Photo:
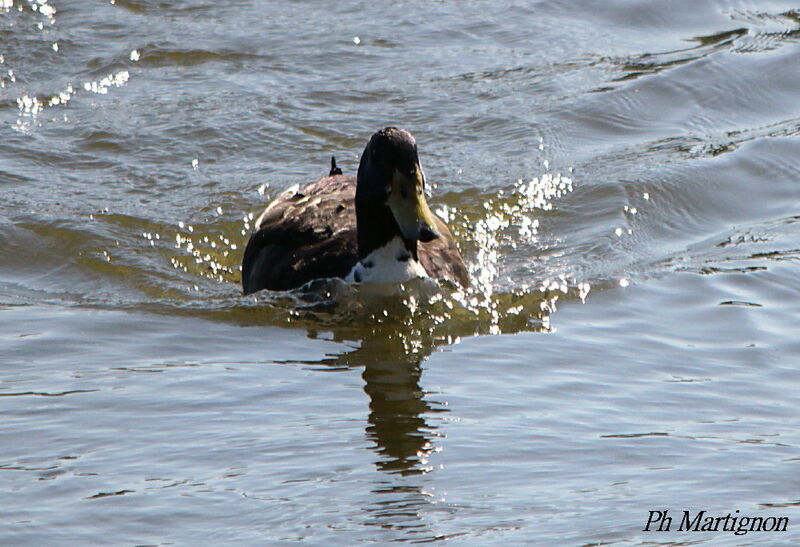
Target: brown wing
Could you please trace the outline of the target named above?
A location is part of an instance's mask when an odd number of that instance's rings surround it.
[[[265,288],[273,290],[286,290],[298,287],[314,279],[346,276],[357,261],[357,243],[354,199],[355,195],[355,178],[338,175],[325,177],[299,190],[285,192],[272,202],[258,220],[245,250],[242,267],[242,282],[245,295]]]
[[[426,243],[418,242],[418,257],[421,264],[430,277],[436,279],[445,279],[464,288],[468,288],[470,284],[468,272],[454,239],[446,224],[439,218],[435,217],[437,228],[441,237]]]

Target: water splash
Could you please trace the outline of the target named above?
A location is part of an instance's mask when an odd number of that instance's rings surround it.
[[[444,221],[452,223],[452,230],[474,250],[474,257],[467,262],[473,285],[471,290],[452,294],[454,301],[477,317],[486,316],[489,324],[488,331],[495,334],[502,332],[501,324],[509,317],[526,315],[544,328],[550,329],[548,315],[554,311],[559,295],[568,293],[568,281],[563,275],[556,280],[545,279],[539,287],[539,294],[531,300],[527,281],[511,282],[512,292],[508,293],[505,284],[497,285],[504,267],[504,248],[516,249],[520,245],[538,244],[540,221],[539,215],[552,210],[554,202],[573,191],[573,180],[560,172],[542,174],[529,180],[519,179],[509,192],[500,190],[482,203],[483,214],[479,216],[458,213],[455,209],[441,207],[436,212]],[[588,293],[588,284],[576,289],[582,301]]]

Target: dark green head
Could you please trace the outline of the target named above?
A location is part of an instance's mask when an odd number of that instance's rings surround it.
[[[358,171],[356,198],[356,209],[359,257],[363,258],[395,237],[400,236],[416,259],[416,241],[427,242],[439,237],[434,218],[426,202],[424,193],[425,177],[419,162],[415,138],[407,131],[393,127],[388,127],[372,135],[362,155]]]

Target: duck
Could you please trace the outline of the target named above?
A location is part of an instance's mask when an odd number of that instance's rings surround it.
[[[265,289],[276,291],[292,290],[318,279],[339,278],[348,283],[403,283],[416,278],[427,278],[437,281],[443,280],[462,288],[470,286],[469,275],[456,242],[446,224],[430,210],[425,197],[426,178],[419,159],[416,139],[409,131],[395,127],[385,127],[371,136],[361,156],[356,177],[344,175],[333,156],[328,175],[301,188],[296,183],[271,202],[256,220],[243,255],[241,274],[243,293],[247,295]]]

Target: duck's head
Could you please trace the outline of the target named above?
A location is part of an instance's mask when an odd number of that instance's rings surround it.
[[[416,241],[427,242],[440,237],[433,215],[428,206],[425,197],[425,176],[419,161],[415,138],[407,131],[393,127],[388,127],[375,133],[370,139],[362,155],[358,171],[356,198],[356,208],[359,256],[363,258],[395,237],[401,237],[416,259]]]

